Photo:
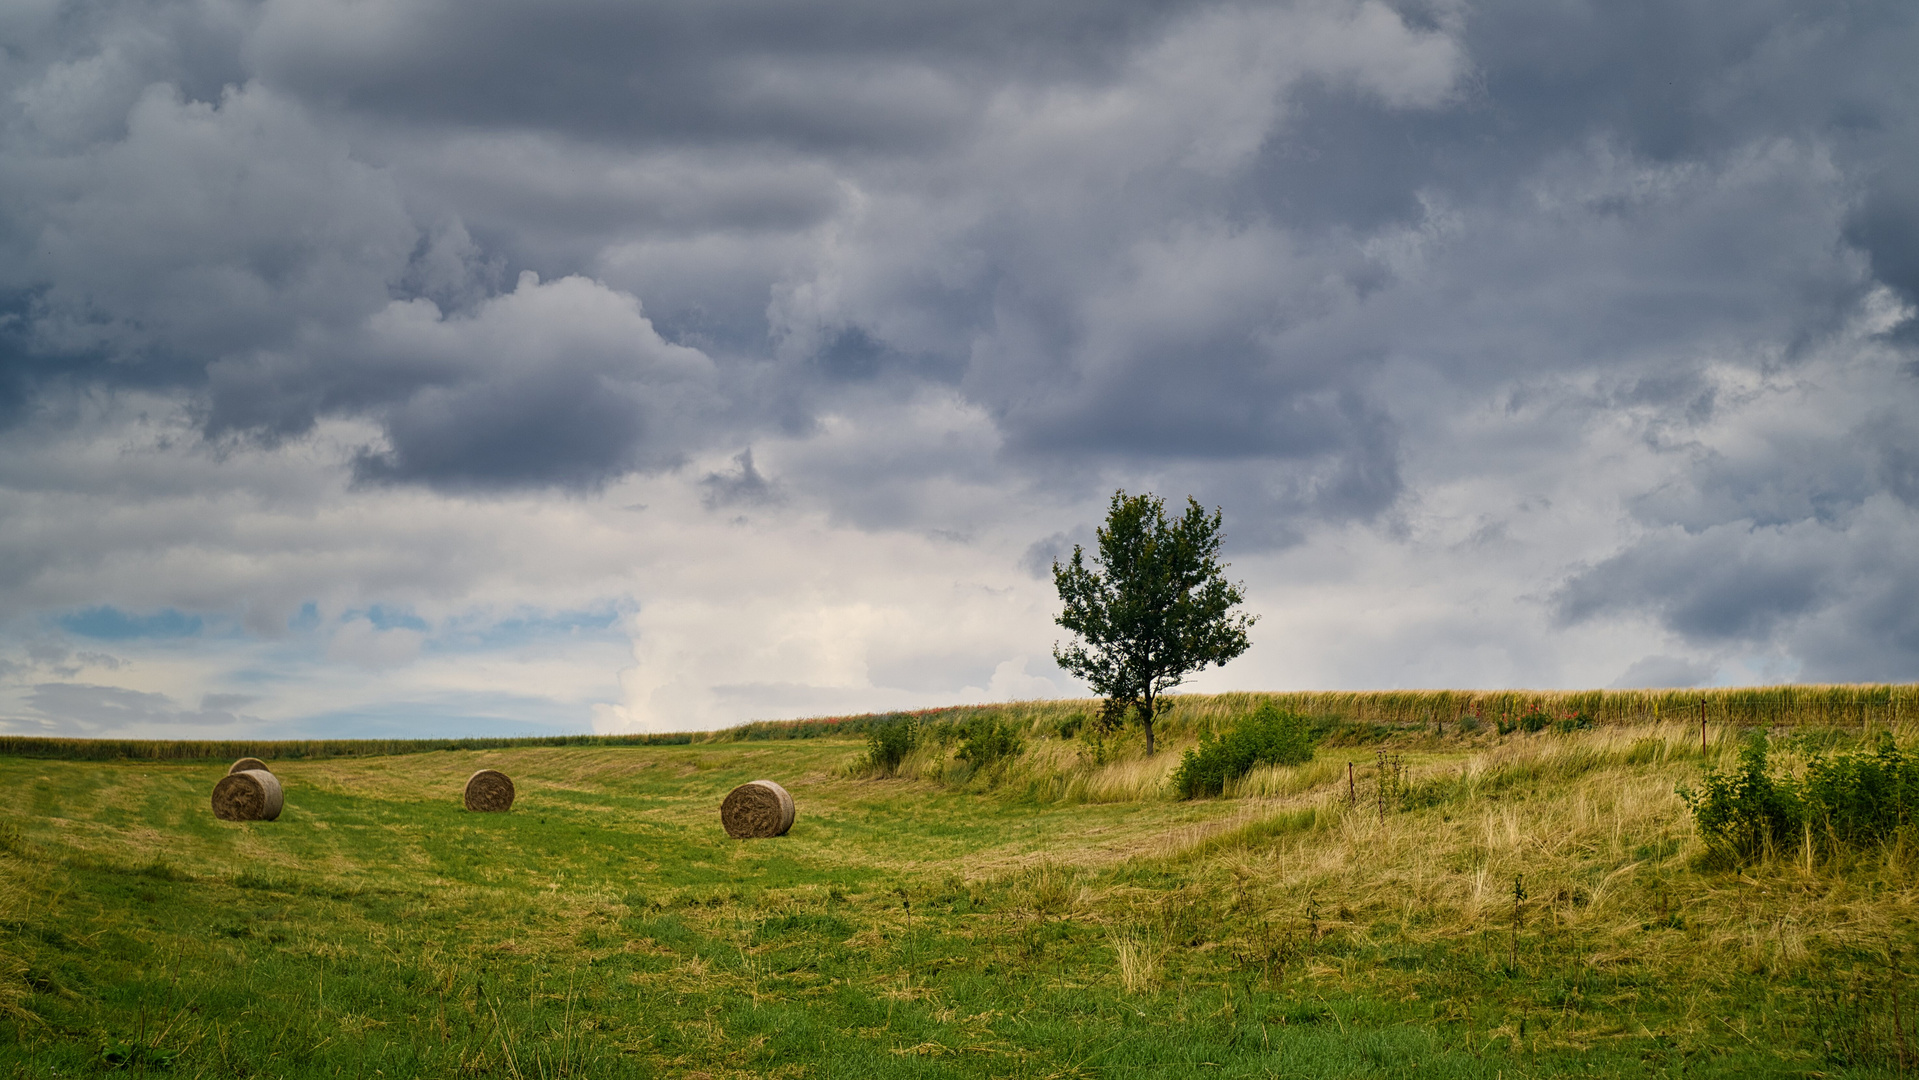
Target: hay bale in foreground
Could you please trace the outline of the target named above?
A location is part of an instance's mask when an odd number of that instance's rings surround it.
[[[489,769],[481,769],[470,776],[464,788],[463,801],[466,810],[480,812],[503,812],[509,810],[515,798],[515,788],[512,780],[500,771]]]
[[[244,757],[234,762],[228,770],[229,774],[246,771],[256,770],[270,772],[268,765],[260,759],[253,757]]]
[[[790,794],[778,783],[768,780],[757,780],[737,787],[727,795],[721,808],[722,825],[729,836],[735,838],[767,838],[785,835],[792,825],[795,817],[795,804]]]
[[[233,821],[275,820],[283,808],[283,793],[280,783],[272,773],[263,769],[255,769],[228,774],[217,783],[212,795],[212,807],[217,819]]]

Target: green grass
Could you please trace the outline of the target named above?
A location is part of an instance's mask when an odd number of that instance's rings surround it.
[[[1162,782],[1177,753],[1088,764],[1075,741],[1037,737],[1021,760],[990,776],[946,769],[931,746],[904,779],[858,778],[859,740],[707,741],[681,746],[536,746],[278,762],[288,806],[277,823],[219,823],[208,810],[219,764],[0,758],[0,1076],[363,1077],[801,1077],[1886,1076],[1914,1066],[1918,990],[1903,979],[1919,941],[1913,861],[1901,847],[1822,861],[1792,851],[1745,870],[1714,869],[1673,791],[1702,761],[1697,727],[1671,724],[1539,736],[1377,731],[1366,738],[1406,756],[1413,808],[1379,812],[1370,788],[1375,745],[1323,747],[1316,763],[1255,771],[1229,799],[1175,802]],[[742,842],[726,839],[716,809],[731,786],[765,776],[794,792],[800,816],[787,838]],[[483,765],[508,771],[520,789],[511,814],[477,816],[458,809],[461,781]],[[1357,805],[1346,803],[1348,758],[1356,762]],[[1513,877],[1528,894],[1514,917]]]

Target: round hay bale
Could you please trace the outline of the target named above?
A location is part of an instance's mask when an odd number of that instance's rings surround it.
[[[257,770],[270,772],[268,765],[260,759],[253,757],[243,757],[232,764],[228,770],[229,774],[246,771]]]
[[[500,771],[489,769],[481,769],[470,776],[465,785],[463,799],[465,810],[480,812],[503,812],[509,810],[515,798],[515,788],[512,780]]]
[[[795,816],[795,804],[790,794],[778,783],[768,780],[757,780],[737,787],[726,796],[721,808],[722,825],[729,836],[735,838],[767,838],[785,835],[792,826]]]
[[[217,783],[212,795],[212,807],[217,819],[233,821],[275,820],[283,808],[283,793],[280,783],[272,773],[263,769],[255,769],[228,774]]]

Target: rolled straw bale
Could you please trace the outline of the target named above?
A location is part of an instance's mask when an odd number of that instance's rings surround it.
[[[778,783],[768,780],[756,780],[735,788],[726,797],[721,808],[722,823],[728,835],[734,838],[765,838],[785,835],[792,826],[795,816],[795,804],[790,794]]]
[[[283,793],[280,783],[271,772],[261,769],[229,773],[217,783],[212,795],[212,807],[217,819],[234,821],[275,820],[283,808]]]
[[[481,812],[503,812],[509,810],[515,798],[515,787],[510,778],[503,773],[493,769],[481,769],[471,775],[465,785],[463,797],[465,810]]]
[[[271,772],[268,765],[260,759],[253,757],[243,757],[232,764],[229,769],[229,774],[245,771],[255,770]]]

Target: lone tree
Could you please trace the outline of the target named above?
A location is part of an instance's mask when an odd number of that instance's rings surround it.
[[[1062,668],[1089,684],[1104,699],[1101,726],[1117,728],[1131,713],[1144,729],[1147,756],[1154,753],[1154,722],[1163,692],[1211,664],[1222,666],[1249,648],[1247,631],[1257,617],[1232,611],[1244,598],[1243,586],[1226,582],[1217,554],[1221,538],[1221,512],[1206,513],[1190,496],[1183,516],[1169,522],[1161,499],[1150,494],[1130,497],[1121,489],[1112,498],[1105,526],[1097,531],[1098,551],[1089,569],[1082,548],[1076,544],[1069,563],[1053,563],[1054,582],[1064,606],[1055,621],[1081,638],[1063,649],[1056,643],[1053,655]]]

